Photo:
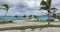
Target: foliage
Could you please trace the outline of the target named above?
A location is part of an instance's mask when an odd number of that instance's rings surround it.
[[[47,0],[47,1],[42,0],[40,4],[41,5],[41,9],[48,10],[50,9],[51,4],[51,0]]]
[[[29,21],[25,21],[28,22],[40,22],[36,20],[27,20]]]
[[[13,17],[18,18],[18,16],[16,15]]]
[[[8,3],[7,5],[6,3],[1,6],[6,7],[4,9],[8,11],[9,8]]]
[[[31,20],[32,16],[32,15],[30,15],[29,17]]]
[[[12,21],[2,21],[4,22],[0,22],[0,24],[2,24],[13,23]]]
[[[57,8],[51,8],[51,10],[55,10],[53,12],[53,17],[56,18],[57,17],[55,11],[56,13]]]
[[[9,21],[11,23],[14,21]]]
[[[54,19],[50,19],[50,21],[54,21]],[[48,21],[47,19],[46,21]]]
[[[38,16],[34,15],[34,18],[38,18]]]
[[[25,18],[26,18],[26,15],[22,16]]]
[[[60,16],[58,15],[57,16],[57,17],[60,21]]]

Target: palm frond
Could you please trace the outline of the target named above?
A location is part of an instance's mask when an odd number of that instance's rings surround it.
[[[56,8],[51,8],[51,10],[59,10]]]
[[[8,4],[4,4],[1,6],[5,7],[5,8],[8,12],[9,7]]]
[[[47,1],[42,0],[40,4],[41,5],[41,9],[47,10],[49,6],[47,5]]]
[[[41,5],[46,5],[46,1],[42,0],[40,4]]]

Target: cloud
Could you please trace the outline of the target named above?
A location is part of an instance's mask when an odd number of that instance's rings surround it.
[[[9,7],[10,7],[9,11],[7,15],[10,15],[8,16],[13,15],[24,15],[24,14],[28,15],[32,14],[33,15],[46,15],[44,14],[48,12],[41,10],[37,10],[39,9],[41,0],[0,0],[1,5],[0,3],[1,6],[3,3],[8,3]],[[60,0],[56,1],[57,0],[52,0],[52,7],[56,7],[59,8],[59,7],[60,3],[59,5],[60,1]],[[1,16],[2,14],[3,13],[3,16],[5,12],[2,12],[0,14]],[[1,11],[1,10],[0,9],[0,11]],[[42,12],[43,12],[43,13],[42,14]],[[13,14],[12,15],[12,13],[13,13]]]

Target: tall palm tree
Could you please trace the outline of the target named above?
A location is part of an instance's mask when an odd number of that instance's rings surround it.
[[[40,4],[41,5],[41,9],[47,10],[48,14],[48,24],[50,27],[50,14],[51,4],[51,0],[45,0],[47,1],[42,0]]]
[[[9,8],[8,4],[4,4],[1,6],[5,7],[2,9],[6,10],[4,17],[5,16],[3,19],[3,22],[5,18],[9,9]]]

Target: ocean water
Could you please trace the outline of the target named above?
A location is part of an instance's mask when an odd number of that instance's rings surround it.
[[[13,16],[6,16],[7,17],[4,16],[0,16],[0,22],[2,18],[3,19],[5,17],[5,20],[8,21],[14,20],[17,19]],[[48,16],[40,16],[39,15],[38,20],[47,20],[48,18]],[[22,16],[18,16],[17,20],[23,20],[25,18]],[[52,18],[51,16],[50,18]],[[27,16],[27,18],[28,18],[28,17]]]
[[[41,20],[48,20],[48,16],[39,16],[38,19]],[[51,19],[53,19],[52,15],[50,18]]]
[[[9,21],[17,19],[13,16],[1,16],[0,17],[0,21],[5,17],[5,21]],[[23,20],[24,18],[22,16],[18,16],[17,20]]]

